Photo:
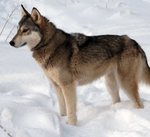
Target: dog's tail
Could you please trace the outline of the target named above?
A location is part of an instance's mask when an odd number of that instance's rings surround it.
[[[144,61],[146,62],[143,64],[143,70],[142,70],[142,74],[143,75],[142,78],[145,83],[150,85],[150,68],[147,62],[147,58],[145,58],[145,60]],[[146,56],[145,56],[146,57]]]
[[[140,51],[141,57],[141,70],[142,74],[141,72],[141,78],[142,82],[146,83],[146,84],[150,85],[150,68],[148,64],[147,58],[145,53],[138,43],[135,41],[134,41],[138,48],[139,53]]]

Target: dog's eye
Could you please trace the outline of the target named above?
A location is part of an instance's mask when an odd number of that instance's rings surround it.
[[[26,28],[21,31],[24,33],[28,31],[30,30],[27,28]]]

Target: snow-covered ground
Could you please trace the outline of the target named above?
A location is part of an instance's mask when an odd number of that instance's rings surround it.
[[[32,57],[31,52],[26,47],[18,49],[13,48],[9,46],[8,41],[12,38],[16,31],[16,26],[9,38],[7,37],[12,28],[17,25],[21,15],[20,6],[16,7],[22,3],[23,3],[25,7],[31,11],[32,7],[36,7],[58,27],[68,32],[81,32],[88,35],[107,34],[127,34],[132,38],[136,39],[137,41],[145,51],[150,65],[150,0],[71,0],[17,0],[0,0],[0,31],[1,31],[10,13],[15,9],[0,38],[0,137],[150,137],[150,87],[143,85],[140,86],[140,93],[145,106],[145,108],[140,110],[134,109],[131,103],[121,90],[120,90],[122,102],[115,105],[111,105],[111,99],[108,93],[107,93],[103,78],[89,85],[83,86],[78,88],[78,126],[72,126],[65,124],[65,118],[60,118],[58,111],[57,100],[53,88],[49,83],[42,71]]]

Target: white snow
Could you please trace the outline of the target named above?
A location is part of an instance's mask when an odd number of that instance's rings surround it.
[[[20,0],[0,0],[0,31],[1,31],[8,17],[15,7],[16,9],[9,20],[0,38],[0,137],[150,137],[150,87],[140,84],[140,93],[145,106],[145,109],[134,109],[131,102],[122,91],[120,91],[122,100],[122,102],[111,106],[111,98],[107,92],[103,78],[86,86],[78,87],[78,126],[70,126],[65,123],[66,117],[60,117],[58,111],[57,99],[52,85],[49,83],[41,69],[34,60],[30,51],[26,47],[18,49],[13,48],[9,46],[8,42],[14,35],[17,29],[15,28],[7,40],[6,39],[11,29],[16,26],[20,18],[21,12],[21,8],[15,6],[22,4],[31,12],[32,7],[36,7],[58,27],[68,32],[81,32],[88,35],[115,34],[120,34],[118,35],[126,34],[135,39],[139,43],[146,53],[150,65],[150,0],[71,0],[30,0],[26,1]]]

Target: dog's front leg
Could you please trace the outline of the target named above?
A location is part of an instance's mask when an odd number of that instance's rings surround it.
[[[59,105],[60,113],[61,116],[66,116],[66,106],[64,96],[62,91],[60,87],[61,86],[58,86],[54,81],[53,83],[55,87],[58,101]]]
[[[69,83],[71,84],[63,85],[62,88],[65,99],[67,112],[68,121],[68,124],[75,125],[76,125],[77,121],[76,110],[76,88],[75,83]]]

